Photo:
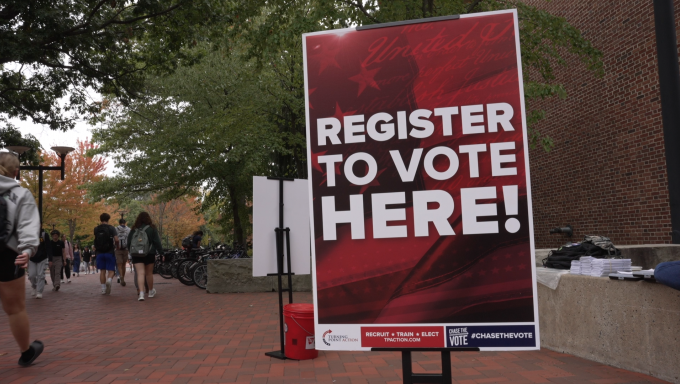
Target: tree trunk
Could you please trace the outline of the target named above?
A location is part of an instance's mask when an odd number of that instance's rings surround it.
[[[73,218],[74,219],[68,219],[67,221],[69,232],[69,240],[73,245],[73,239],[75,234],[77,219]]]
[[[434,0],[423,0],[422,3],[423,18],[429,17],[433,16],[434,6]]]
[[[229,195],[230,195],[231,204],[234,226],[234,239],[240,246],[245,246],[243,235],[243,231],[239,214],[239,200],[235,190],[232,186],[228,186]]]

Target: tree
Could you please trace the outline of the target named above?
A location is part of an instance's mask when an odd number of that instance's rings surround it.
[[[32,165],[38,165],[40,160],[38,153],[40,152],[41,146],[37,138],[30,134],[23,136],[20,131],[8,123],[6,126],[0,128],[0,149],[9,146],[24,146],[32,148],[20,155],[20,162],[27,162]]]
[[[66,130],[73,127],[75,119],[72,112],[80,115],[97,110],[99,106],[90,102],[89,88],[104,94],[114,95],[121,101],[127,102],[138,97],[143,88],[144,77],[146,72],[167,73],[179,63],[190,63],[197,58],[180,49],[199,40],[219,38],[220,31],[216,28],[206,29],[205,26],[224,25],[226,20],[222,0],[85,0],[81,1],[59,0],[1,0],[0,5],[0,115],[23,119],[30,118],[36,123],[48,125],[52,129]]]
[[[354,25],[364,25],[448,15],[463,14],[504,9],[517,8],[518,12],[525,95],[528,108],[527,117],[531,147],[541,146],[547,151],[553,146],[552,140],[533,129],[532,124],[544,118],[546,114],[541,110],[532,109],[532,100],[567,96],[563,84],[555,83],[555,68],[566,66],[565,54],[578,56],[587,68],[598,76],[603,74],[602,53],[583,37],[579,30],[572,26],[563,18],[555,16],[526,4],[520,0],[295,0],[252,0],[254,1],[232,3],[231,12],[240,16],[234,19],[234,27],[229,31],[234,36],[239,36],[249,43],[248,57],[256,58],[261,65],[273,64],[280,57],[301,63],[300,50],[300,37],[302,33],[328,29],[342,28]],[[290,66],[291,86],[287,88],[291,98],[304,98],[304,94],[300,91],[302,72],[296,67]],[[300,99],[295,105],[305,105]]]
[[[272,154],[281,148],[281,139],[274,120],[272,105],[279,105],[267,88],[273,80],[271,72],[255,71],[253,63],[243,60],[239,52],[229,47],[223,47],[210,53],[198,64],[188,67],[181,66],[171,76],[150,76],[148,80],[147,97],[152,102],[136,102],[129,105],[112,104],[104,116],[106,127],[93,131],[93,139],[101,145],[92,154],[107,154],[113,157],[122,173],[91,186],[91,195],[97,198],[112,196],[122,200],[141,194],[157,194],[157,201],[169,201],[187,195],[203,193],[202,207],[217,206],[221,208],[223,215],[232,219],[235,240],[244,244],[248,211],[246,204],[252,193],[252,175],[268,173]]]
[[[86,239],[92,235],[92,230],[99,221],[99,216],[103,211],[115,212],[116,206],[99,201],[91,202],[86,196],[87,192],[83,187],[87,184],[101,180],[107,163],[106,159],[100,156],[92,157],[85,156],[87,151],[93,149],[94,145],[86,141],[78,141],[76,150],[67,156],[65,171],[65,178],[62,182],[59,171],[44,171],[43,200],[43,224],[48,225],[54,224],[60,228],[72,242],[75,238]],[[38,171],[23,171],[21,183],[24,187],[32,191],[38,201]],[[58,166],[61,161],[58,154],[50,152],[40,154],[42,158],[42,164],[48,166]]]

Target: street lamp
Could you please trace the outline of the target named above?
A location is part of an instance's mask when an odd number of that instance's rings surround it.
[[[121,217],[121,219],[124,219],[124,214],[128,213],[128,210],[126,210],[120,209],[122,210],[118,210],[117,213],[120,213]]]
[[[61,171],[61,180],[64,180],[65,176],[65,159],[67,154],[75,150],[75,148],[69,147],[62,147],[58,146],[50,148],[61,156],[61,166],[45,166],[41,165],[35,166],[20,166],[18,170],[35,170],[39,171],[39,181],[38,185],[39,193],[39,202],[38,206],[41,223],[42,225],[43,214],[42,210],[43,204],[43,171],[48,170],[54,170]],[[5,146],[6,149],[16,152],[20,155],[30,149],[30,147],[22,146]],[[19,174],[17,174],[17,180],[21,179],[20,178]]]

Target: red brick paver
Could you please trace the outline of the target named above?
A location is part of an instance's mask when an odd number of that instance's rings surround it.
[[[184,286],[175,280],[166,280],[156,277],[158,296],[143,302],[137,302],[133,284],[123,287],[115,283],[111,296],[101,296],[97,276],[81,275],[55,293],[46,288],[43,301],[26,297],[33,337],[46,343],[46,350],[33,367],[20,369],[16,364],[18,353],[8,328],[6,316],[0,313],[0,383],[7,383],[254,383],[401,383],[401,362],[399,353],[377,352],[320,352],[317,359],[305,361],[279,360],[269,358],[263,353],[278,349],[277,293],[225,294],[207,294],[195,287]],[[607,366],[565,354],[543,350],[532,352],[452,353],[454,383],[640,383],[663,382],[652,377]],[[413,353],[414,372],[437,372],[441,370],[438,353]],[[311,302],[311,293],[295,293],[296,302]]]

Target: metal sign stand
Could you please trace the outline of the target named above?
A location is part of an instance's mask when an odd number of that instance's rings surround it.
[[[402,362],[403,384],[429,383],[448,384],[452,384],[452,373],[450,355],[451,351],[479,351],[479,348],[450,348],[412,349],[390,348],[372,348],[371,351],[398,351],[402,353]],[[412,366],[411,352],[418,351],[423,352],[434,351],[441,352],[442,374],[412,373]]]
[[[283,360],[287,359],[285,355],[285,340],[283,312],[283,292],[287,291],[289,295],[289,304],[293,303],[292,286],[292,275],[295,274],[291,272],[290,239],[290,228],[283,228],[284,220],[284,194],[283,189],[284,181],[293,181],[293,178],[272,177],[268,177],[268,179],[279,181],[279,227],[275,228],[277,260],[277,273],[271,273],[266,276],[277,276],[278,280],[279,311],[280,333],[280,350],[265,353],[265,355],[275,358]],[[287,266],[287,272],[283,272],[284,268],[284,232],[285,236],[286,251],[285,254]],[[282,281],[283,275],[287,275],[288,279],[288,288],[282,288]]]

